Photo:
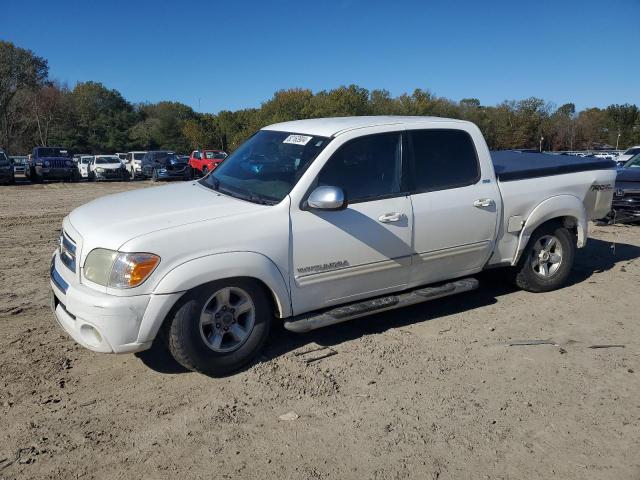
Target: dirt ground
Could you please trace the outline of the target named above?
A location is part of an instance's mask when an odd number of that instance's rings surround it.
[[[369,317],[301,336],[276,329],[261,361],[232,376],[218,380],[182,370],[159,345],[139,355],[97,355],[76,345],[55,323],[49,308],[48,266],[64,214],[97,196],[149,185],[138,182],[109,184],[59,184],[0,186],[0,479],[263,478],[294,479],[500,479],[640,479],[640,226],[592,227],[589,246],[579,252],[569,287],[548,294],[526,294],[502,283],[496,274],[480,276],[481,287],[477,292]],[[507,346],[508,341],[549,338],[558,345]],[[594,348],[589,346],[620,343],[624,347]]]

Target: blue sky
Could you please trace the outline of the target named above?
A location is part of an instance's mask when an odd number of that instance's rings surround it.
[[[30,49],[49,60],[51,76],[72,86],[78,81],[94,80],[117,89],[131,102],[177,100],[205,112],[258,106],[280,88],[303,87],[316,91],[353,83],[370,89],[385,88],[395,95],[421,88],[455,100],[474,96],[487,105],[534,95],[559,104],[573,101],[579,109],[616,103],[640,103],[640,0],[491,0],[405,1],[347,0],[306,2],[285,0],[227,1],[182,0],[178,2],[138,0],[96,2],[88,0],[0,0],[0,38]]]

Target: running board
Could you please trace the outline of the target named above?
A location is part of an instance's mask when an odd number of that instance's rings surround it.
[[[334,308],[327,311],[305,314],[294,317],[283,324],[286,329],[297,333],[302,333],[331,325],[340,323],[371,314],[408,306],[452,295],[477,289],[479,284],[478,280],[471,278],[466,278],[435,286],[424,287],[403,293],[375,298]]]

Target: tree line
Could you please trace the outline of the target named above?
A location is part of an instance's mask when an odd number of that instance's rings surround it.
[[[164,149],[186,152],[196,148],[218,148],[232,152],[250,135],[265,125],[296,119],[356,115],[429,115],[469,120],[479,125],[491,149],[542,148],[546,150],[573,150],[597,148],[604,145],[624,147],[640,143],[640,111],[636,105],[611,105],[605,108],[590,108],[577,112],[574,104],[568,103],[558,107],[539,98],[506,101],[494,106],[482,105],[478,99],[468,98],[457,101],[439,97],[424,88],[394,97],[386,90],[370,90],[354,85],[316,92],[298,88],[278,91],[258,108],[250,108],[233,111],[224,110],[214,114],[195,112],[190,106],[170,101],[131,104],[118,91],[93,81],[79,82],[72,89],[50,78],[47,60],[9,42],[0,41],[0,147],[12,154],[28,153],[34,146],[63,146],[77,153],[100,153],[137,150]]]

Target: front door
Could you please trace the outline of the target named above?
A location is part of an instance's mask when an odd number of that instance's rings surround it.
[[[292,277],[291,281],[293,308],[296,314],[404,288],[409,279],[413,219],[410,198],[404,193],[402,181],[402,132],[394,132],[360,137],[347,142],[336,151],[320,171],[314,186],[337,186],[345,191],[349,204],[346,209],[338,211],[303,210],[292,207],[291,216],[292,240]]]

